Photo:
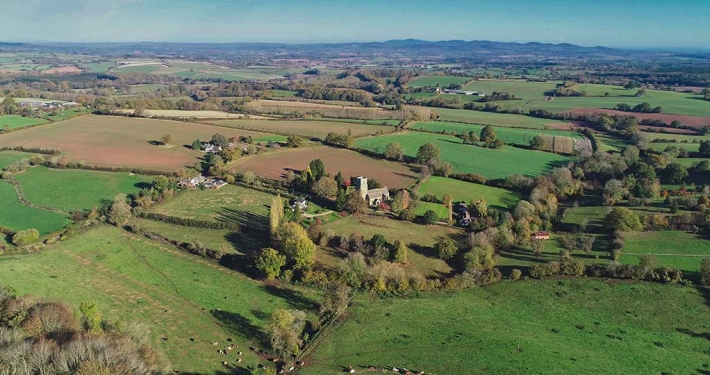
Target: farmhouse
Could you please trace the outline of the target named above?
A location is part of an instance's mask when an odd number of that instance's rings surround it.
[[[227,183],[220,179],[208,178],[201,175],[191,178],[184,178],[178,181],[178,187],[184,189],[195,189],[201,187],[208,189],[219,189],[227,185]]]
[[[539,231],[540,232],[535,232],[532,236],[533,239],[538,240],[549,240],[550,238],[550,234],[549,232]]]
[[[376,189],[371,189],[371,191],[368,187],[367,178],[361,176],[356,178],[356,188],[362,197],[368,204],[370,206],[377,206],[383,202],[387,202],[390,198],[389,191],[387,187],[380,188]]]
[[[459,226],[464,227],[468,227],[471,223],[471,216],[466,203],[462,202],[461,202],[456,205],[456,211],[458,218],[458,222]]]
[[[447,94],[469,95],[483,97],[487,96],[486,95],[486,94],[482,92],[472,91],[456,90],[452,90],[446,89],[443,91]]]
[[[207,153],[217,153],[222,151],[222,147],[220,146],[209,143],[203,143],[202,146],[204,152]]]
[[[293,212],[297,209],[299,209],[302,213],[306,210],[308,206],[308,202],[305,198],[301,197],[302,198],[298,198],[291,201],[291,208]]]

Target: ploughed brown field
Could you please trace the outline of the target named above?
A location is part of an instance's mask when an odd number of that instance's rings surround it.
[[[606,113],[610,115],[615,115],[634,116],[641,120],[646,119],[661,120],[668,124],[669,124],[673,121],[680,121],[682,125],[693,127],[701,128],[705,126],[710,126],[710,117],[693,116],[657,113],[636,113],[605,109],[587,108],[578,108],[569,112],[577,114],[588,113]]]
[[[0,135],[0,147],[19,146],[35,148],[56,149],[62,152],[61,162],[82,162],[88,165],[151,169],[165,171],[173,171],[197,162],[202,153],[188,148],[194,140],[209,141],[214,133],[219,133],[227,137],[250,136],[257,138],[266,135],[261,133],[174,121],[88,115],[52,124]],[[173,137],[172,147],[166,147],[159,144],[161,135],[167,133]]]
[[[242,173],[250,171],[259,176],[271,179],[283,179],[289,170],[300,171],[306,168],[311,161],[320,158],[324,163],[326,172],[334,175],[341,171],[344,177],[364,176],[373,179],[390,188],[405,188],[412,184],[418,177],[418,173],[413,171],[404,164],[371,158],[350,150],[327,147],[312,147],[310,148],[284,150],[272,153],[241,159],[234,164],[231,170]]]

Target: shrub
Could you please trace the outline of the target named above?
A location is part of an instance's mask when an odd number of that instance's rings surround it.
[[[20,247],[30,245],[35,243],[39,241],[39,236],[40,238],[39,232],[35,229],[28,229],[26,230],[19,231],[13,235],[12,240],[13,244]]]
[[[429,225],[434,224],[439,221],[438,215],[432,210],[427,210],[422,217],[422,219],[424,223]]]
[[[445,238],[441,238],[435,245],[435,249],[438,255],[442,259],[447,260],[452,258],[459,250],[457,246],[451,239]]]
[[[519,280],[522,276],[522,271],[518,269],[513,269],[511,273],[511,279],[514,280]]]

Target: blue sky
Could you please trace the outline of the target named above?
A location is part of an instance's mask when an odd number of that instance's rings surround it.
[[[532,41],[641,48],[655,47],[688,48],[710,48],[710,0],[485,0],[223,0],[2,0],[1,7],[5,15],[0,23],[0,41],[59,41],[92,42],[115,41],[256,42],[286,42],[291,43],[357,41],[382,41],[392,39],[416,38],[428,40],[487,40],[525,42]]]

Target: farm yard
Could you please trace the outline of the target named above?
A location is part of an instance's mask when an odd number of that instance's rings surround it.
[[[82,301],[95,301],[107,319],[142,323],[151,326],[150,339],[152,346],[162,352],[171,365],[171,369],[180,373],[215,373],[226,370],[221,362],[226,359],[232,364],[237,360],[237,351],[243,351],[241,367],[256,366],[261,359],[247,348],[251,346],[261,347],[265,346],[264,331],[268,317],[276,308],[297,308],[313,314],[319,299],[318,294],[309,290],[285,285],[266,285],[246,279],[243,275],[167,246],[158,244],[127,233],[117,228],[103,226],[74,237],[49,251],[36,254],[3,257],[0,284],[16,289],[21,294],[27,293],[52,299],[61,299],[76,307]],[[216,350],[232,344],[238,348],[227,358]],[[213,346],[211,342],[218,342],[220,347]]]
[[[611,283],[582,279],[565,279],[544,281],[504,282],[492,286],[453,293],[426,294],[398,299],[372,299],[364,296],[355,300],[347,318],[334,335],[327,337],[305,360],[311,364],[300,372],[310,375],[333,374],[343,367],[352,366],[366,373],[367,366],[406,368],[414,372],[464,374],[550,373],[552,360],[556,373],[595,374],[603,367],[608,374],[694,372],[708,362],[706,339],[695,332],[704,332],[707,324],[706,299],[701,291],[672,285]]]
[[[217,129],[211,126],[172,121],[89,115],[46,126],[0,135],[0,147],[9,146],[20,146],[34,148],[56,149],[62,151],[62,162],[82,162],[88,165],[152,169],[170,172],[195,163],[202,154],[186,147],[196,139],[208,141],[214,133],[221,133],[226,137],[251,136],[256,140],[265,140],[272,138],[262,133],[251,132],[243,130]],[[164,133],[172,134],[174,146],[170,148],[156,144]]]
[[[26,199],[30,202],[39,206],[46,207],[66,212],[85,210],[102,207],[112,200],[116,194],[137,194],[142,188],[151,186],[152,177],[120,173],[78,170],[61,170],[42,167],[34,167],[13,177],[15,181],[19,182]]]
[[[415,78],[408,82],[409,87],[439,86],[444,87],[448,86],[452,84],[462,84],[472,79],[467,77],[449,76],[421,76]]]
[[[490,179],[504,178],[512,174],[535,176],[559,166],[564,166],[574,158],[544,152],[521,149],[509,146],[504,146],[497,150],[462,144],[461,139],[451,136],[414,132],[409,132],[385,136],[362,138],[356,140],[356,147],[377,153],[382,153],[388,143],[395,142],[402,146],[406,155],[412,157],[416,156],[418,148],[427,143],[432,143],[440,149],[442,160],[449,162],[454,165],[454,172],[461,173],[473,173],[482,175]]]
[[[346,134],[351,131],[354,136],[359,136],[391,131],[394,126],[384,126],[377,124],[365,124],[356,122],[326,121],[292,120],[270,120],[266,121],[258,120],[214,120],[208,122],[209,124],[263,132],[277,133],[282,134],[295,134],[304,137],[311,137],[319,139],[324,139],[329,133]]]
[[[259,176],[276,180],[280,180],[284,178],[288,170],[302,171],[312,160],[321,159],[324,163],[328,173],[336,174],[340,170],[345,178],[365,175],[392,189],[409,187],[418,177],[418,173],[411,170],[408,166],[398,163],[371,158],[349,150],[326,147],[310,147],[301,149],[283,150],[259,156],[243,158],[233,163],[231,170],[236,172],[243,173],[250,171]]]

